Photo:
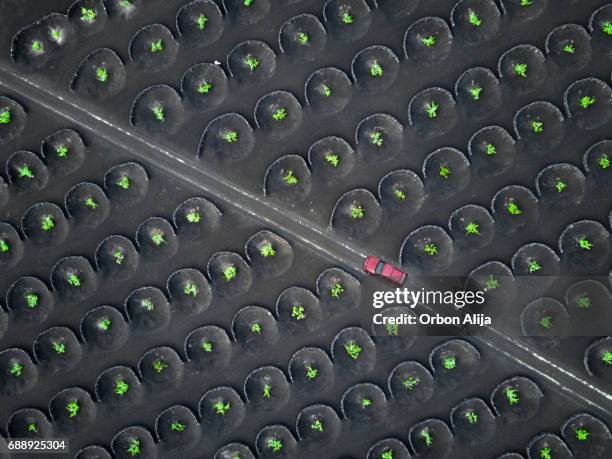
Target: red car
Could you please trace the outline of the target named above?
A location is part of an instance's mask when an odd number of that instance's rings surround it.
[[[364,260],[364,271],[369,274],[382,277],[388,279],[394,283],[402,285],[406,278],[407,274],[377,257],[369,256]]]

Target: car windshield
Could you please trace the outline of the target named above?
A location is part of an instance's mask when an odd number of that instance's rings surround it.
[[[376,264],[375,273],[376,275],[380,275],[381,274],[384,267],[386,263],[383,261],[379,261],[377,265]]]

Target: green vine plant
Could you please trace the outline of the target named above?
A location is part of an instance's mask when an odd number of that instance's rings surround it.
[[[65,344],[57,342],[53,342],[55,343],[52,343],[52,347],[56,354],[65,354],[66,350],[66,348]]]
[[[378,77],[383,76],[383,69],[381,65],[376,61],[374,61],[371,66],[370,69],[370,73],[372,77]]]
[[[71,286],[77,288],[81,287],[81,280],[77,274],[75,273],[70,273],[67,277],[67,284]]]
[[[444,180],[448,180],[451,174],[451,171],[449,167],[445,165],[439,167],[439,174]]]
[[[11,366],[10,370],[10,374],[14,376],[19,377],[22,375],[23,367],[23,365],[22,364],[18,362],[14,362]]]
[[[238,141],[238,132],[233,130],[229,130],[223,135],[223,139],[228,143],[234,143]]]
[[[345,344],[344,343],[344,348],[349,357],[350,357],[354,360],[358,359],[362,351],[362,349],[359,345],[354,342],[350,342]]]
[[[80,20],[88,24],[93,24],[95,21],[97,17],[97,12],[92,8],[81,7],[81,15]]]
[[[582,441],[587,441],[589,436],[590,436],[590,433],[586,428],[582,427],[575,430],[575,435],[577,440]]]
[[[341,14],[341,19],[344,24],[348,25],[353,23],[354,21],[354,19],[352,15],[347,11],[343,11]]]
[[[432,35],[428,35],[428,36],[421,38],[421,42],[427,47],[431,47],[435,45],[436,43],[436,37]]]
[[[507,212],[511,215],[515,216],[523,214],[522,213],[522,211],[513,199],[510,199],[507,204],[506,207]]]
[[[63,30],[60,28],[51,28],[50,30],[51,40],[57,43],[61,43],[63,39],[64,33],[63,35]]]
[[[412,390],[416,388],[419,385],[420,381],[418,377],[412,375],[405,378],[402,382],[402,386],[407,390]]]
[[[228,402],[224,402],[223,400],[220,400],[215,403],[214,403],[213,407],[217,415],[224,416],[231,408],[231,404],[228,400]]]
[[[69,413],[69,417],[71,418],[75,417],[79,414],[80,410],[80,406],[78,402],[79,401],[74,400],[70,402],[65,406],[66,411]]]
[[[438,115],[438,111],[439,105],[434,101],[432,101],[426,105],[426,112],[428,116],[429,119],[433,119],[437,117]]]
[[[41,41],[38,40],[34,40],[31,44],[31,49],[34,54],[42,54],[44,51],[44,49]]]
[[[206,27],[206,23],[208,22],[208,18],[203,14],[200,14],[197,19],[196,22],[197,26],[200,31],[204,31]]]
[[[294,170],[289,169],[283,179],[288,185],[294,185],[298,184],[299,180],[298,179],[295,175],[293,171]]]
[[[163,52],[165,47],[164,48],[164,43],[162,39],[158,39],[150,43],[150,52],[155,54],[159,54]]]
[[[555,188],[559,194],[560,193],[564,191],[563,190],[567,187],[567,184],[561,180],[557,180],[557,181],[555,184]]]
[[[471,423],[472,425],[477,423],[479,419],[479,416],[475,411],[471,410],[470,410],[466,412],[465,411],[464,416],[470,425]]]
[[[196,284],[192,281],[188,281],[185,285],[183,289],[183,293],[187,296],[197,297],[199,290]]]
[[[551,328],[552,326],[553,319],[552,316],[548,315],[547,316],[543,316],[540,320],[539,323],[542,328],[547,330]]]
[[[309,37],[306,33],[302,32],[299,32],[297,35],[297,39],[298,43],[304,46],[305,45],[309,42]]]
[[[467,224],[465,229],[466,235],[476,235],[476,236],[480,235],[479,226],[476,222],[471,222]]]
[[[427,447],[431,447],[433,443],[433,437],[427,427],[419,432],[419,437],[420,437],[424,440],[425,444]]]
[[[583,236],[583,237],[580,238],[578,242],[579,247],[583,249],[583,250],[587,250],[587,251],[592,249],[593,245],[588,238],[587,238]]]
[[[111,325],[111,320],[107,318],[105,318],[103,319],[97,323],[97,328],[102,331],[108,331]]]
[[[323,423],[318,419],[317,419],[310,426],[312,430],[315,430],[320,432],[324,432],[324,430]]]
[[[272,450],[273,453],[277,453],[281,451],[283,447],[283,444],[281,440],[277,438],[270,438],[267,443],[267,448]]]
[[[369,135],[371,143],[377,146],[378,147],[382,147],[384,143],[384,140],[382,132],[378,131],[374,131]]]
[[[438,254],[438,247],[433,243],[428,243],[424,245],[423,250],[424,252],[430,256],[433,256]]]
[[[153,364],[153,369],[155,372],[156,373],[161,373],[168,368],[168,364],[165,362],[161,360],[156,360]]]
[[[474,10],[470,9],[468,9],[468,15],[469,23],[474,26],[476,27],[480,27],[482,23],[482,21]]]
[[[9,124],[12,122],[12,118],[10,110],[6,109],[0,111],[0,124]]]
[[[123,175],[116,183],[119,187],[125,190],[129,189],[131,185],[131,181],[129,176],[127,175]]]
[[[340,163],[340,159],[338,155],[333,153],[327,153],[324,158],[325,158],[325,161],[333,167],[337,167]]]
[[[197,88],[197,92],[200,94],[208,94],[213,88],[213,84],[207,81],[203,81],[203,82],[199,84]]]
[[[123,380],[117,380],[115,383],[114,389],[114,393],[120,396],[124,395],[128,392],[129,388],[129,384]]]
[[[317,377],[318,373],[318,369],[314,367],[315,366],[309,364],[306,368],[306,375],[309,380],[313,380]]]
[[[261,246],[259,250],[260,255],[266,258],[270,257],[274,257],[276,254],[276,252],[271,242],[267,242]]]
[[[563,48],[563,51],[567,54],[574,54],[575,52],[575,45],[573,41],[569,41],[571,42],[565,44]]]
[[[183,424],[179,422],[172,422],[170,425],[170,430],[172,431],[181,432],[185,430],[186,428],[185,424]]]
[[[334,298],[340,298],[340,296],[344,293],[344,289],[343,285],[339,282],[337,282],[331,287],[330,291],[330,295]]]
[[[538,262],[537,260],[533,259],[528,263],[528,272],[531,274],[533,274],[542,269],[542,267]]]
[[[135,456],[140,455],[141,451],[140,445],[140,441],[137,439],[132,439],[130,442],[129,446],[126,451],[126,452],[132,456]]]
[[[444,369],[449,370],[453,370],[456,368],[457,364],[457,360],[455,356],[448,356],[443,358],[443,365]]]
[[[244,62],[249,68],[252,73],[259,67],[260,63],[260,61],[256,58],[252,56],[248,56],[244,61]]]
[[[305,308],[301,305],[294,305],[292,308],[292,318],[293,318],[297,320],[302,320],[306,318],[305,312]]]
[[[155,246],[159,247],[163,244],[166,244],[165,235],[162,229],[156,228],[151,231],[150,236],[151,240]]]
[[[19,178],[28,178],[30,179],[34,178],[34,174],[27,164],[24,164],[24,165],[18,168],[18,172]]]
[[[195,210],[191,210],[186,214],[186,218],[189,223],[200,223],[200,222],[202,218],[200,213]]]
[[[469,93],[473,100],[476,101],[480,100],[482,89],[482,87],[478,86],[473,86],[473,87],[469,89]]]
[[[512,387],[506,387],[504,390],[504,394],[509,405],[512,406],[518,404],[520,401],[520,395],[517,389],[516,389]]]
[[[160,122],[164,122],[165,120],[165,112],[164,108],[160,105],[156,105],[151,108],[151,112],[152,112],[156,120]]]
[[[527,64],[523,63],[518,63],[514,65],[514,74],[523,78],[527,78],[527,71],[528,67]]]
[[[356,204],[351,207],[351,217],[353,220],[357,220],[361,219],[365,216],[365,212],[364,208],[360,204]]]
[[[273,113],[272,118],[276,121],[281,121],[287,118],[287,110],[284,108],[279,108]]]
[[[238,272],[236,267],[232,265],[227,267],[223,270],[223,275],[226,281],[231,281],[236,277]]]
[[[98,67],[96,70],[96,79],[101,82],[103,83],[107,82],[109,78],[109,74],[107,69],[103,67]]]
[[[579,101],[581,108],[586,109],[595,103],[597,99],[594,97],[584,95],[586,96],[581,97]]]
[[[28,308],[32,309],[38,306],[39,302],[39,296],[32,292],[30,292],[25,295],[26,304]]]
[[[531,125],[533,132],[538,134],[543,132],[543,122],[542,122],[538,120],[533,120],[531,123]]]

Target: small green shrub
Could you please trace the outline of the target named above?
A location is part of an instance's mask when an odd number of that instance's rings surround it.
[[[109,74],[106,68],[102,67],[98,67],[96,70],[96,79],[102,83],[106,82],[109,78]]]
[[[262,256],[267,258],[268,257],[273,257],[276,255],[276,251],[275,251],[271,242],[266,243],[260,247],[259,251]]]
[[[433,243],[428,243],[424,245],[423,250],[425,253],[431,256],[437,255],[438,253],[438,247]]]
[[[121,188],[126,190],[130,188],[131,184],[131,182],[129,176],[125,175],[123,175],[117,182],[116,184]]]
[[[65,406],[66,411],[69,413],[69,417],[72,418],[78,415],[80,411],[80,406],[78,402],[79,401],[74,400],[70,402]]]
[[[426,110],[428,117],[428,118],[433,119],[437,117],[438,115],[438,111],[439,105],[434,101],[432,101],[426,105]]]
[[[365,216],[365,212],[364,208],[360,204],[356,204],[351,207],[351,217],[353,220],[357,220],[361,219]]]
[[[295,185],[299,182],[298,178],[294,174],[293,170],[289,169],[283,179],[288,185]]]
[[[12,121],[12,116],[10,110],[6,109],[0,111],[0,124],[10,124]]]
[[[474,10],[470,9],[468,9],[468,15],[469,23],[476,27],[480,27],[482,23],[482,21]]]
[[[592,105],[598,100],[594,97],[584,95],[586,96],[581,97],[579,101],[581,108],[585,109]]]
[[[514,388],[510,387],[506,387],[504,390],[504,394],[510,406],[517,404],[520,402],[520,395],[518,391]]]
[[[197,88],[197,92],[201,94],[208,94],[213,88],[213,84],[207,81],[203,81],[203,82],[199,84]]]
[[[527,71],[528,67],[527,64],[523,63],[516,63],[514,66],[514,71],[515,75],[525,78],[527,77]]]
[[[259,67],[260,63],[260,61],[256,58],[252,56],[248,56],[244,61],[244,62],[249,68],[251,72],[253,72]]]
[[[91,24],[96,20],[97,16],[97,12],[92,8],[81,7],[81,20],[86,23]]]
[[[335,298],[339,298],[344,292],[344,288],[342,284],[340,282],[336,282],[331,288],[330,291],[330,295]]]
[[[469,89],[469,93],[473,100],[476,101],[480,100],[482,89],[480,86],[473,86],[473,87]]]
[[[362,351],[362,349],[359,345],[354,342],[350,342],[343,345],[346,352],[353,360],[357,360],[359,357]]]
[[[162,39],[158,39],[150,43],[150,52],[156,54],[162,53],[164,50],[164,43]]]
[[[199,30],[204,31],[206,27],[206,23],[208,22],[208,18],[203,14],[200,14],[197,19],[196,23]]]
[[[421,38],[421,42],[427,47],[431,47],[435,45],[436,43],[436,37],[432,35],[428,35],[428,36]]]
[[[382,147],[384,143],[384,140],[382,132],[378,131],[374,131],[370,133],[370,139],[371,143],[379,147]]]
[[[115,383],[114,387],[114,391],[116,395],[122,396],[126,394],[129,389],[129,384],[123,380],[117,380]]]
[[[466,235],[480,235],[479,229],[479,225],[478,224],[474,222],[470,222],[465,226]]]
[[[238,271],[236,267],[232,265],[227,267],[223,270],[223,275],[226,281],[230,281],[234,279],[237,275]]]

